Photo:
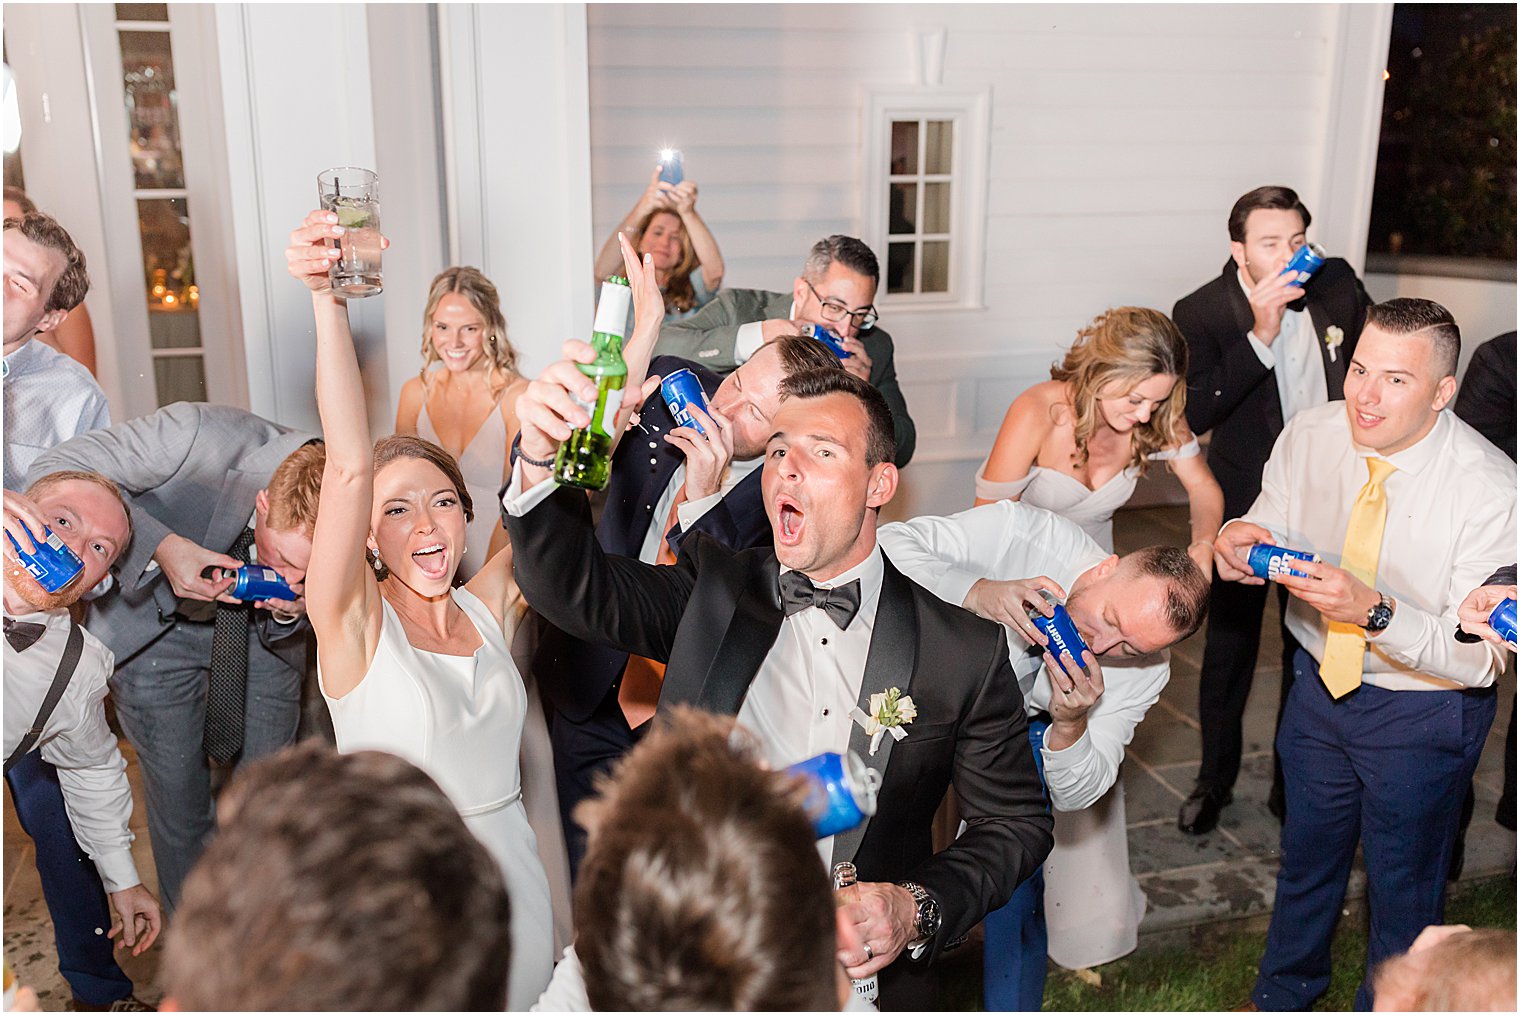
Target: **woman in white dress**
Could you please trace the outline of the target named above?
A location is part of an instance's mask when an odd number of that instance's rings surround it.
[[[291,274],[312,289],[317,335],[317,400],[328,450],[306,589],[309,616],[317,638],[320,685],[333,717],[339,750],[380,749],[413,761],[436,780],[502,867],[512,904],[512,948],[509,991],[510,1008],[527,1009],[549,981],[553,958],[553,928],[548,884],[521,798],[518,755],[526,705],[525,689],[509,648],[524,603],[512,578],[509,547],[485,563],[463,588],[453,588],[472,511],[471,498],[457,465],[442,448],[414,436],[394,435],[370,444],[362,381],[344,302],[330,292],[327,275],[334,249],[324,244],[340,232],[334,215],[317,210],[292,234],[287,257]]]
[[[417,435],[443,448],[456,460],[473,504],[481,506],[467,526],[464,552],[456,573],[456,581],[466,582],[509,541],[494,506],[498,492],[510,476],[509,448],[517,431],[516,401],[529,382],[517,372],[518,353],[511,343],[496,287],[477,268],[456,266],[445,269],[431,283],[424,313],[419,376],[405,382],[398,401],[396,433]],[[535,624],[521,624],[513,650],[527,689],[527,705],[520,760],[524,802],[550,884],[555,918],[557,949],[568,943],[571,930],[570,867],[559,810],[550,737],[540,693],[530,669]]]
[[[518,428],[515,405],[528,380],[517,373],[517,352],[508,339],[506,323],[495,286],[476,268],[453,266],[433,279],[425,307],[419,375],[403,384],[398,403],[395,433],[417,435],[445,449],[456,459],[475,504],[491,504],[511,473],[507,453]],[[481,510],[467,527],[466,552],[457,575],[467,582],[485,562],[508,542],[497,512]]]
[[[1166,461],[1188,492],[1192,541],[1187,552],[1208,578],[1212,573],[1212,541],[1222,522],[1223,497],[1184,418],[1188,348],[1178,328],[1161,312],[1133,306],[1110,309],[1082,330],[1051,378],[1018,395],[1008,410],[993,449],[976,476],[977,505],[1010,498],[1044,508],[1076,522],[1106,550],[1112,550],[1112,514],[1130,499],[1149,462]],[[1050,958],[1064,968],[1084,968],[1116,960],[1134,949],[1146,899],[1129,870],[1123,786],[1121,781],[1087,810],[1055,813],[1055,846],[1045,865],[1045,906]]]

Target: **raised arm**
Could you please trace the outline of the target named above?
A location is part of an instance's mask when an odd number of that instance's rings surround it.
[[[340,697],[357,686],[367,669],[379,641],[381,604],[377,582],[365,556],[373,499],[372,444],[367,422],[365,392],[349,325],[346,304],[331,293],[327,274],[335,251],[327,242],[342,232],[335,215],[315,210],[292,235],[287,257],[290,274],[311,288],[316,327],[316,395],[327,453],[306,587],[307,610],[316,635],[325,688],[332,697]]]
[[[671,200],[683,224],[701,268],[707,290],[716,293],[720,287],[725,271],[725,266],[717,241],[696,208],[698,189],[694,182],[687,178],[670,193]]]
[[[651,175],[649,183],[629,212],[609,236],[599,251],[595,263],[595,282],[599,283],[608,276],[616,274],[622,262],[619,246],[619,233],[633,236],[640,222],[652,211],[661,208],[674,210],[669,185],[662,185],[659,179],[660,169],[658,163]],[[709,287],[715,289],[715,284]]]

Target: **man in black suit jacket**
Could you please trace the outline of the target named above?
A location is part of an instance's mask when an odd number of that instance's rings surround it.
[[[793,336],[769,344],[727,378],[676,357],[657,357],[649,364],[650,373],[664,376],[686,367],[695,373],[715,414],[725,424],[719,442],[695,441],[696,434],[678,428],[660,392],[653,393],[639,410],[640,429],[625,435],[614,454],[606,499],[595,533],[603,551],[652,563],[674,558],[686,536],[700,531],[734,550],[770,544],[771,535],[760,492],[760,465],[772,418],[780,404],[782,383],[788,375],[810,368],[837,368],[838,360],[817,341]],[[553,710],[552,737],[560,805],[572,875],[578,868],[586,847],[586,833],[574,817],[575,806],[594,792],[594,779],[627,751],[636,739],[633,729],[653,711],[659,690],[640,696],[640,680],[649,662],[634,659],[626,693],[623,681],[631,666],[628,652],[574,637],[546,622],[534,654],[533,671]]]
[[[1207,460],[1224,494],[1226,519],[1244,515],[1260,492],[1262,473],[1278,436],[1293,413],[1341,397],[1346,368],[1355,347],[1370,300],[1350,264],[1331,257],[1301,289],[1281,273],[1303,242],[1312,217],[1292,189],[1270,185],[1249,192],[1235,203],[1228,221],[1231,255],[1218,277],[1177,302],[1171,315],[1189,344],[1187,420],[1196,434],[1212,433]],[[1242,752],[1242,719],[1257,659],[1266,588],[1223,581],[1214,576],[1199,694],[1202,756],[1196,787],[1179,812],[1179,828],[1193,835],[1215,828],[1221,808],[1230,801]],[[1283,699],[1291,683],[1293,642],[1283,627]],[[1272,809],[1281,816],[1281,774],[1275,763]],[[1280,607],[1286,603],[1285,589],[1278,588]]]
[[[761,486],[776,548],[734,551],[702,536],[687,540],[674,567],[653,567],[603,553],[594,539],[585,497],[543,482],[554,447],[587,418],[566,396],[588,384],[570,362],[561,362],[532,385],[519,402],[523,449],[504,499],[519,583],[532,606],[571,634],[667,662],[660,708],[684,703],[737,717],[760,736],[772,764],[787,764],[822,751],[855,749],[881,777],[878,811],[864,826],[824,844],[834,862],[852,860],[862,883],[846,900],[866,948],[847,957],[852,978],[880,972],[884,1009],[933,1007],[933,980],[926,963],[1000,904],[1041,864],[1053,842],[1003,630],[939,599],[898,572],[876,546],[876,515],[897,489],[890,411],[878,391],[844,371],[818,370],[791,376],[768,446]],[[935,855],[931,841],[932,816],[952,781],[968,828],[952,845]],[[879,697],[896,688],[903,696],[898,722],[869,736],[869,718],[885,714]],[[784,872],[778,872],[776,891],[786,891]]]
[[[1516,331],[1498,335],[1476,348],[1469,364],[1453,407],[1456,415],[1482,434],[1512,459],[1516,459],[1516,391],[1517,350]]]

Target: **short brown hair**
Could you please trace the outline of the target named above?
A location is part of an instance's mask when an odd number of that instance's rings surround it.
[[[1202,625],[1207,613],[1210,589],[1210,582],[1184,549],[1173,546],[1156,545],[1143,548],[1125,556],[1122,561],[1137,574],[1161,580],[1165,587],[1165,611],[1169,624],[1178,635],[1179,641],[1192,635]]]
[[[810,369],[790,376],[782,384],[783,398],[813,399],[836,393],[848,394],[859,401],[867,417],[868,427],[866,453],[866,463],[870,468],[882,462],[894,462],[896,451],[895,430],[890,408],[881,393],[870,383],[841,369]]]
[[[32,482],[24,492],[27,497],[34,499],[60,483],[70,481],[79,481],[91,483],[109,492],[121,506],[127,522],[127,539],[121,549],[123,553],[131,540],[134,529],[131,510],[118,484],[109,478],[99,473],[80,470],[59,470],[42,476]]]
[[[1450,312],[1440,304],[1428,299],[1401,297],[1368,307],[1365,323],[1393,335],[1408,335],[1425,333],[1432,343],[1433,362],[1436,368],[1438,378],[1455,375],[1460,357],[1461,345],[1460,330]]]
[[[186,1011],[297,1011],[503,1010],[506,1004],[510,942],[508,899],[501,870],[436,784],[415,766],[395,756],[373,751],[341,754],[314,740],[262,759],[238,774],[219,800],[220,830],[187,878],[169,935],[164,960],[168,991]]]
[[[41,212],[31,211],[18,218],[4,219],[4,230],[17,229],[31,241],[60,253],[65,259],[65,268],[53,285],[44,308],[47,313],[57,310],[68,311],[82,303],[90,287],[84,255],[74,243],[68,232],[51,217]]]
[[[284,459],[273,473],[266,488],[269,504],[269,510],[266,523],[270,529],[281,532],[296,531],[308,536],[313,534],[318,509],[322,478],[326,460],[325,445],[319,441],[312,441],[299,448]]]
[[[589,847],[575,886],[576,945],[593,1011],[717,1010],[721,1011],[838,1010],[834,903],[804,804],[806,785],[796,777],[760,767],[758,751],[731,719],[680,707],[657,717],[655,730],[600,781],[598,797],[581,805],[575,816],[589,829]]]
[[[1230,239],[1235,242],[1245,243],[1245,229],[1247,220],[1251,212],[1262,209],[1295,211],[1301,216],[1304,228],[1308,228],[1312,220],[1308,210],[1294,190],[1284,186],[1269,185],[1254,189],[1238,199],[1230,211],[1227,227]]]
[[[842,369],[842,362],[822,342],[810,337],[798,335],[786,335],[767,344],[774,347],[781,359],[785,376],[790,376],[809,369]]]

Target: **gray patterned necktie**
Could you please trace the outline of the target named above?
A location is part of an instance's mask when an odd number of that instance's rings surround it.
[[[252,605],[218,603],[214,625],[203,743],[203,749],[212,760],[225,764],[234,759],[242,749],[244,740],[249,628]],[[245,528],[230,550],[228,554],[246,563],[253,540],[253,528]]]

